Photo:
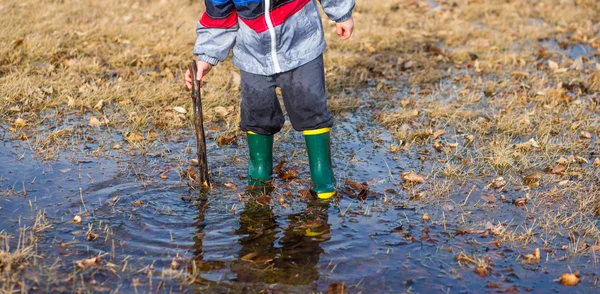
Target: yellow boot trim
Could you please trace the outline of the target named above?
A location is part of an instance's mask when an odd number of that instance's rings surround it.
[[[247,131],[247,133],[252,135],[256,135],[258,134],[252,131]]]
[[[331,192],[319,193],[317,195],[318,198],[323,199],[328,199],[336,195],[336,191]]]
[[[328,232],[327,231],[327,230],[319,232],[314,232],[309,228],[305,230],[305,236],[310,237],[314,237],[322,235]]]
[[[310,130],[306,130],[302,132],[304,136],[309,135],[317,135],[326,133],[330,132],[330,128],[319,128],[321,129]]]

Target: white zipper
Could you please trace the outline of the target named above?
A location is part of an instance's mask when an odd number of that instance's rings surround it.
[[[273,64],[274,62],[275,72],[277,73],[281,72],[281,70],[276,50],[276,43],[277,43],[275,31],[270,15],[270,12],[271,0],[265,0],[265,19],[267,24],[271,39],[271,53]]]

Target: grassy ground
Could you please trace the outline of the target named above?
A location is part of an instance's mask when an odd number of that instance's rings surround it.
[[[337,113],[354,110],[361,103],[351,95],[357,88],[366,89],[377,102],[375,117],[397,138],[389,152],[431,149],[437,162],[426,183],[411,188],[412,195],[420,195],[429,203],[440,203],[452,193],[450,187],[484,179],[491,183],[486,198],[525,204],[526,214],[540,216],[534,223],[510,228],[495,228],[499,239],[523,245],[539,240],[549,244],[559,236],[568,236],[572,241],[567,248],[570,255],[596,250],[600,240],[596,219],[600,213],[600,194],[597,190],[600,167],[598,156],[600,67],[597,63],[600,52],[600,4],[595,0],[502,1],[488,0],[460,1],[359,1],[355,10],[356,29],[353,38],[346,42],[336,40],[334,23],[324,21],[329,48],[325,56],[331,110]],[[196,1],[55,1],[7,0],[0,4],[0,119],[10,138],[28,140],[44,159],[51,159],[71,141],[79,139],[71,129],[50,130],[67,116],[106,133],[118,130],[130,141],[151,141],[190,126],[190,101],[181,81],[185,66],[192,58],[195,24],[204,7]],[[204,89],[206,121],[225,123],[228,134],[235,133],[239,117],[237,71],[230,63],[223,63],[211,72]],[[24,241],[21,248],[0,250],[0,276],[5,287],[18,286],[18,265],[23,260],[35,260],[30,241]],[[503,191],[511,191],[523,196],[518,201],[502,199]],[[172,107],[185,107],[188,113],[180,113]]]

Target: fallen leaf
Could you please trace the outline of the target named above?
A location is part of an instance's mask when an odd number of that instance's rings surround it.
[[[137,200],[137,201],[132,202],[132,206],[141,207],[143,205],[141,201]]]
[[[22,128],[26,126],[26,121],[21,118],[17,118],[14,122],[13,125],[17,128]]]
[[[483,200],[489,203],[492,203],[496,201],[496,196],[493,194],[483,194],[479,197]]]
[[[228,145],[232,144],[237,142],[237,136],[233,135],[235,136],[229,137],[219,137],[217,141],[219,146]]]
[[[490,46],[490,43],[488,39],[483,38],[480,38],[473,40],[471,43],[473,46],[478,47],[486,48]]]
[[[77,215],[72,219],[73,222],[77,224],[81,224],[82,220],[81,216]]]
[[[375,47],[374,47],[369,43],[364,43],[364,48],[367,49],[368,52],[372,54],[373,53],[377,51]]]
[[[347,294],[348,292],[348,290],[345,284],[337,282],[330,284],[327,289],[327,294]]]
[[[592,137],[590,133],[586,131],[582,131],[580,134],[580,138],[583,139],[591,139]]]
[[[518,198],[513,201],[513,204],[518,207],[524,207],[527,202],[527,198]]]
[[[101,100],[94,106],[94,110],[95,109],[99,111],[103,109],[104,104],[103,100]]]
[[[564,273],[560,278],[560,283],[566,286],[573,286],[579,283],[579,279],[575,274],[569,273]]]
[[[539,186],[541,179],[542,176],[541,173],[537,172],[534,173],[529,175],[523,178],[523,182],[526,183],[524,184],[531,188],[535,188]]]
[[[480,263],[475,267],[474,272],[481,277],[487,277],[488,273],[488,269],[486,265],[481,263]]]
[[[78,61],[74,58],[70,59],[68,59],[63,61],[62,64],[67,67],[69,67],[75,65],[77,62]]]
[[[433,138],[434,140],[441,136],[445,134],[446,131],[444,130],[437,130],[439,131],[435,131],[433,134]]]
[[[140,142],[144,140],[144,137],[141,135],[137,133],[130,132],[127,136],[127,141],[131,142],[129,143]]]
[[[237,186],[232,183],[226,183],[223,185],[233,190],[237,190]]]
[[[597,167],[600,166],[600,158],[595,158],[593,164],[593,165]]]
[[[529,76],[529,73],[520,71],[515,71],[511,73],[511,77],[512,76],[516,78],[524,78]]]
[[[179,113],[184,114],[188,111],[184,108],[179,106],[175,106],[174,108],[173,106],[173,110],[174,110]]]
[[[171,263],[170,268],[172,270],[179,270],[180,268],[180,264],[175,260],[174,259]]]
[[[582,56],[579,56],[579,57],[575,59],[573,63],[571,64],[570,69],[572,69],[580,71],[584,69],[584,64]]]
[[[93,127],[100,127],[102,124],[102,122],[98,120],[95,116],[91,116],[89,121],[89,125]]]
[[[244,261],[249,261],[256,257],[257,255],[258,257],[258,253],[254,252],[250,252],[252,253],[249,253],[245,255],[240,259]]]
[[[425,182],[425,176],[423,175],[419,175],[415,173],[412,171],[408,172],[406,172],[401,174],[401,178],[405,180],[406,182],[423,183]]]
[[[493,182],[489,184],[489,187],[491,187],[495,189],[499,189],[503,187],[507,184],[506,180],[502,177],[501,176],[491,181]]]
[[[100,257],[98,256],[96,257],[87,259],[79,260],[81,261],[76,261],[76,264],[82,269],[86,269],[100,264]]]
[[[121,145],[118,143],[116,143],[112,145],[111,148],[117,150],[121,149]]]
[[[563,173],[566,169],[566,167],[560,164],[555,167],[554,168],[551,172],[551,174],[558,174]]]
[[[90,232],[86,234],[86,239],[89,241],[93,241],[98,239],[99,235],[95,233],[91,232]]]
[[[229,115],[230,112],[225,107],[221,106],[217,106],[212,109],[212,110],[216,115],[223,118]]]
[[[429,221],[430,219],[430,217],[428,213],[424,213],[422,217],[422,220],[425,221]]]
[[[551,70],[555,71],[559,69],[559,67],[558,63],[555,62],[551,60],[548,60],[548,65]]]
[[[157,133],[154,129],[150,129],[147,133],[146,135],[146,139],[148,142],[152,142],[159,138],[160,138],[160,134]]]

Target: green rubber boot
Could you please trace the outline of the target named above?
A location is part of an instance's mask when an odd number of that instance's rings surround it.
[[[312,190],[317,194],[318,198],[323,199],[327,199],[333,197],[336,193],[334,186],[335,186],[335,179],[333,174],[330,147],[330,128],[324,128],[320,129],[303,131],[305,138],[309,160],[311,179],[314,186]]]
[[[271,178],[273,166],[272,150],[273,150],[273,135],[263,135],[248,131],[247,134],[247,138],[249,150],[248,181],[248,185],[252,187],[263,187]]]

